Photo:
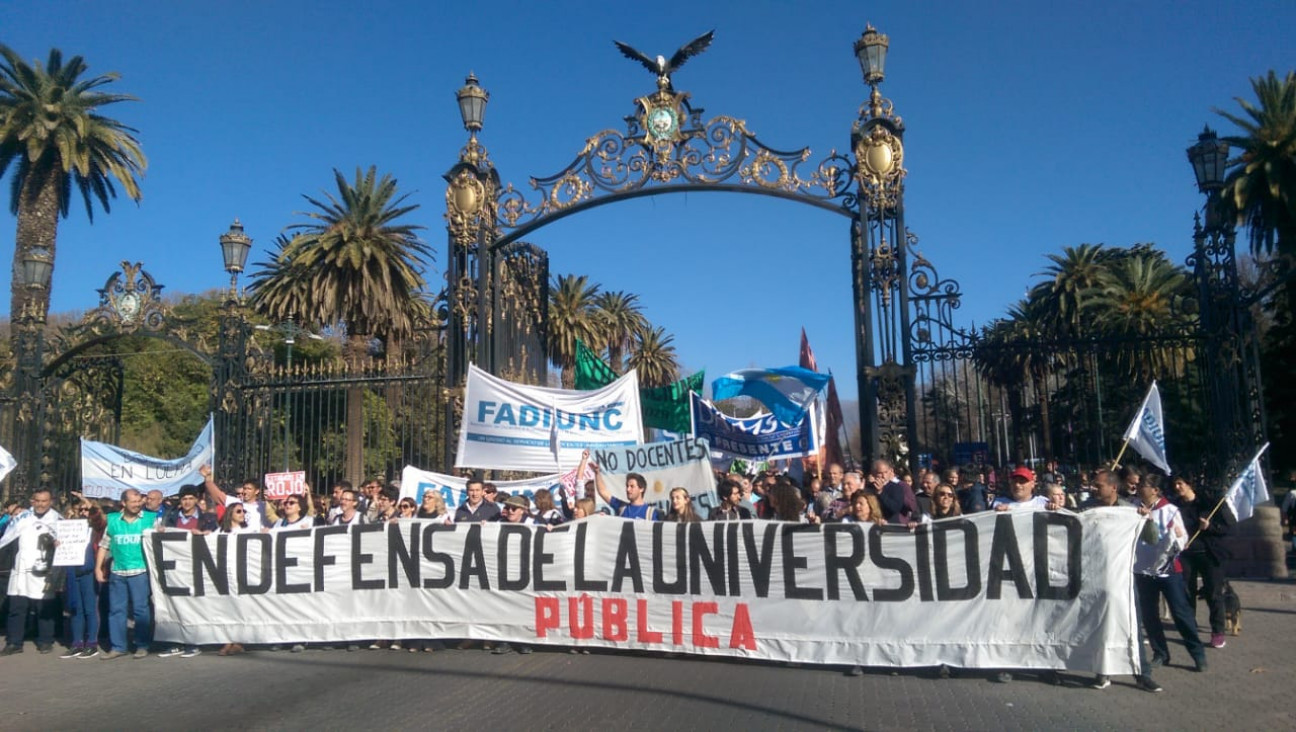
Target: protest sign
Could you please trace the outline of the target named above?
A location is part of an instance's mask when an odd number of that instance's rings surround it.
[[[52,565],[62,567],[75,566],[79,567],[85,564],[87,548],[92,538],[88,520],[82,519],[68,519],[54,522],[53,527],[56,539],[60,543],[56,546]]]
[[[193,644],[333,642],[378,638],[462,638],[535,644],[663,651],[836,665],[1067,669],[1106,674],[1138,674],[1138,653],[1131,567],[1141,517],[1131,508],[1110,508],[1077,515],[1062,511],[983,513],[908,528],[847,523],[818,525],[767,521],[679,523],[596,517],[551,528],[503,523],[442,525],[416,519],[369,525],[324,527],[307,530],[197,536],[186,532],[147,532],[144,541],[155,606],[157,640]]]
[[[550,473],[576,466],[584,450],[642,443],[642,420],[636,374],[633,370],[603,389],[582,392],[517,384],[500,379],[470,365],[465,394],[463,415],[455,467],[471,467],[498,470],[517,470]]]
[[[715,482],[710,465],[708,444],[705,439],[685,438],[676,441],[652,443],[634,446],[599,449],[591,452],[591,460],[599,466],[605,475],[605,483],[611,493],[626,502],[624,475],[639,472],[646,480],[645,502],[653,504],[669,500],[669,491],[676,487],[684,487],[693,497],[715,492]]]
[[[169,460],[152,457],[109,444],[81,439],[82,494],[87,497],[119,500],[123,491],[131,487],[143,493],[158,489],[166,496],[176,495],[182,486],[190,484],[202,484],[204,480],[198,469],[214,462],[213,421],[209,419],[188,454],[181,458]]]
[[[694,437],[708,439],[713,453],[746,460],[768,461],[816,454],[819,446],[816,425],[816,407],[812,406],[798,425],[786,425],[770,413],[746,418],[731,417],[722,413],[709,402],[694,393],[690,395],[693,425],[692,432]]]
[[[272,473],[264,474],[264,499],[269,500],[281,500],[291,495],[304,494],[307,490],[304,471],[293,471],[295,472]]]

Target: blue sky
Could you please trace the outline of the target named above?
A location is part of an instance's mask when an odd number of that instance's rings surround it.
[[[1049,253],[1080,242],[1156,242],[1180,261],[1188,253],[1193,211],[1201,204],[1184,151],[1205,123],[1230,131],[1211,108],[1236,109],[1233,96],[1249,96],[1249,77],[1291,69],[1296,2],[1136,2],[1036,3],[553,2],[406,3],[384,2],[44,2],[0,4],[0,40],[28,59],[45,58],[51,46],[86,57],[93,73],[120,71],[118,90],[141,98],[112,112],[138,130],[150,163],[140,206],[123,199],[91,225],[77,208],[60,226],[53,309],[91,309],[105,280],[123,259],[141,262],[171,292],[205,291],[225,284],[217,239],[237,215],[256,242],[251,265],[313,195],[332,185],[331,170],[373,165],[396,176],[420,208],[412,217],[439,253],[428,279],[438,282],[445,257],[443,178],[465,140],[453,95],[471,69],[492,96],[482,137],[503,179],[518,186],[563,169],[593,133],[622,126],[635,98],[654,90],[652,76],[614,50],[613,38],[663,56],[708,28],[717,30],[714,45],[673,77],[708,117],[723,114],[743,119],[762,141],[778,149],[813,148],[812,161],[847,146],[851,124],[867,94],[850,46],[870,22],[892,39],[883,91],[906,122],[907,222],[942,276],[959,280],[965,296],[960,321],[985,323],[1022,295]],[[660,196],[603,207],[541,229],[528,239],[549,250],[554,273],[585,273],[606,287],[640,292],[648,318],[672,332],[685,366],[716,376],[736,368],[793,364],[803,324],[821,365],[847,375],[854,369],[847,231],[840,216],[765,197],[712,193]],[[0,261],[10,261],[16,221],[6,213],[0,220]],[[843,396],[853,397],[854,378],[842,378]]]

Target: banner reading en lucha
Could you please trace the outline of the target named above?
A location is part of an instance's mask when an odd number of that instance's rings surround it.
[[[1134,674],[1138,666],[1131,573],[1133,548],[1141,520],[1133,509],[1101,509],[1078,515],[1065,512],[987,513],[920,526],[917,530],[850,523],[820,525],[773,522],[658,523],[599,516],[553,528],[498,523],[445,525],[414,521],[296,531],[195,536],[187,532],[150,532],[145,540],[160,640],[187,643],[261,643],[328,642],[377,638],[461,638],[559,645],[656,650],[826,664],[1070,669],[1109,674]]]

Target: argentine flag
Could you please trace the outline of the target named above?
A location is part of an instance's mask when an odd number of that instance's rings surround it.
[[[1166,452],[1164,425],[1161,400],[1156,382],[1154,380],[1140,408],[1123,436],[1125,441],[1147,460],[1167,474],[1171,474]]]
[[[748,369],[732,372],[715,380],[712,384],[712,396],[715,401],[741,396],[755,398],[769,408],[778,420],[789,425],[796,425],[801,422],[807,409],[827,385],[831,377],[827,374],[821,374],[799,366],[789,366],[772,369]]]
[[[1269,496],[1260,464],[1260,458],[1268,446],[1267,442],[1257,453],[1248,466],[1228,490],[1225,498],[1237,521],[1243,521],[1253,516],[1255,507],[1269,500]]]

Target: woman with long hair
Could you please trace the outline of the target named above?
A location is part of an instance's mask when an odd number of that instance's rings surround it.
[[[936,487],[932,495],[932,512],[930,516],[932,520],[961,516],[962,512],[955,490],[952,486],[946,483],[942,483]]]
[[[547,489],[541,489],[534,492],[533,499],[535,506],[535,519],[538,524],[553,526],[563,523],[565,518],[562,512],[556,508],[551,491]]]
[[[790,483],[784,480],[778,480],[767,494],[766,499],[769,503],[771,513],[770,518],[776,520],[801,523],[812,521],[817,522],[817,518],[808,518],[805,512],[805,503],[799,490]]]
[[[584,497],[576,500],[573,512],[573,520],[576,520],[598,515],[596,504],[592,498]]]
[[[94,575],[94,571],[97,549],[106,527],[106,518],[96,502],[84,498],[75,511],[75,516],[88,522],[92,541],[87,545],[85,562],[79,567],[72,568],[66,573],[67,589],[67,609],[70,614],[71,636],[71,647],[60,658],[92,658],[99,655],[98,637],[100,625],[99,604],[101,588]]]
[[[248,526],[246,519],[246,510],[242,503],[235,502],[228,505],[221,521],[221,533],[237,534],[252,531]],[[231,642],[224,645],[217,655],[228,656],[243,653],[245,649],[241,644]]]
[[[676,487],[671,490],[669,495],[671,508],[665,519],[666,521],[685,522],[698,522],[702,520],[695,511],[688,491],[682,487]]]

